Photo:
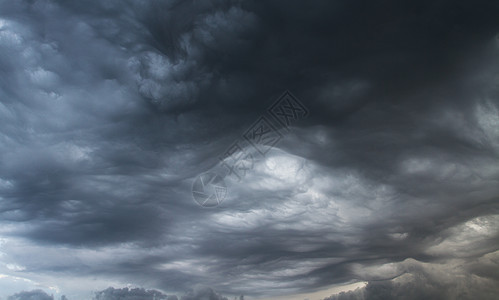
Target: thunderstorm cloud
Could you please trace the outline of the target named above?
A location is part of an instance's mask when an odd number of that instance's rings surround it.
[[[326,299],[496,299],[499,292],[499,20],[498,1],[394,1],[340,0],[336,1],[144,0],[61,1],[57,0],[0,0],[0,299],[161,299],[174,300],[279,299]],[[222,181],[207,177],[216,207],[204,208],[194,200],[202,174],[221,174]],[[296,110],[282,107],[287,123],[271,107],[286,90]],[[249,142],[257,129],[271,131],[264,151]],[[236,156],[245,163],[228,173],[223,173]],[[357,289],[330,289],[359,283]],[[225,156],[235,144],[243,150]]]

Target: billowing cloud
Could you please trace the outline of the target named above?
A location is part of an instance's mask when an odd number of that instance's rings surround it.
[[[210,288],[206,287],[198,286],[181,297],[181,300],[199,300],[203,299],[214,300],[227,300],[227,298],[222,296],[214,291]],[[241,295],[240,299],[243,300],[243,298]]]
[[[95,296],[95,300],[144,300],[149,299],[153,300],[158,299],[158,300],[163,299],[168,299],[168,297],[162,293],[157,291],[147,290],[140,288],[134,288],[130,289],[128,288],[116,289],[111,287],[102,291],[96,292]]]
[[[420,1],[416,3],[353,1],[314,3],[295,1],[100,1],[70,2],[50,0],[0,2],[0,297],[34,289],[71,299],[89,299],[96,290],[109,299],[120,293],[162,293],[152,297],[183,295],[180,299],[225,299],[245,294],[248,299],[300,295],[358,282],[369,282],[365,288],[333,296],[363,299],[401,297],[404,289],[422,297],[486,299],[497,292],[497,263],[499,172],[499,77],[498,6],[496,1]],[[220,159],[238,141],[247,155],[242,176],[226,175],[227,193],[219,206],[207,210],[193,201],[191,189],[199,173],[227,171]],[[286,89],[299,99],[309,112],[287,127],[276,121],[267,110]],[[278,141],[263,155],[244,140],[258,120],[268,121]]]
[[[14,295],[8,297],[7,299],[10,300],[53,300],[54,298],[41,290],[35,290],[31,291],[26,291],[17,293]]]
[[[440,263],[424,263],[409,259],[399,263],[392,263],[388,266],[384,265],[377,267],[381,274],[389,269],[402,273],[393,279],[386,279],[371,281],[365,287],[359,288],[353,291],[342,292],[324,299],[331,300],[340,300],[355,299],[359,300],[374,299],[495,299],[497,296],[497,276],[494,278],[479,275],[479,273],[471,272],[463,268],[463,261],[448,261],[444,264]],[[498,253],[494,252],[479,259],[481,262],[497,258]],[[480,262],[475,263],[479,269]],[[498,268],[496,263],[494,268]]]

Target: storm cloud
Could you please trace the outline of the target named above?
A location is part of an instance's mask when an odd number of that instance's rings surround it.
[[[122,292],[156,290],[166,295],[184,295],[182,299],[266,298],[307,294],[350,283],[369,282],[365,287],[333,295],[329,299],[491,299],[498,294],[499,162],[499,4],[495,1],[308,1],[58,1],[54,0],[12,1],[0,2],[0,297],[35,289],[70,299],[89,299],[99,290],[103,296]],[[247,143],[244,150],[253,153],[251,167],[242,179],[229,175],[223,179],[228,188],[224,201],[214,208],[203,208],[193,201],[192,188],[198,174],[225,169],[219,158],[262,117],[268,119],[282,138],[262,156]],[[267,109],[288,89],[309,112],[286,127],[272,119]]]

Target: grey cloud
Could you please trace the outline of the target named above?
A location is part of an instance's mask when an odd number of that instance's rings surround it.
[[[202,299],[215,300],[227,300],[227,298],[222,296],[211,289],[212,288],[198,286],[181,297],[181,300],[198,300]]]
[[[162,293],[158,291],[148,290],[141,288],[134,288],[130,289],[128,288],[116,289],[111,287],[102,291],[96,292],[94,299],[97,300],[134,300],[159,299],[157,300],[163,299],[167,299],[168,297]]]
[[[162,299],[175,300],[179,298],[175,295],[166,295],[158,291],[150,290],[146,290],[142,288],[124,288],[118,289],[111,287],[95,293],[94,300],[112,300],[116,299],[125,300],[139,299],[143,300],[148,299]],[[209,287],[198,286],[179,297],[183,300],[199,300],[203,299],[212,300],[227,300],[227,298],[222,296]],[[240,296],[240,300],[245,297]]]
[[[14,263],[25,268],[8,276],[70,274],[76,278],[94,276],[178,293],[200,283],[228,295],[267,296],[307,292],[354,280],[371,282],[365,290],[347,295],[392,295],[418,287],[429,297],[447,294],[449,284],[415,271],[413,284],[387,281],[406,272],[407,263],[391,272],[383,272],[389,263],[400,264],[409,258],[441,268],[458,258],[464,277],[473,274],[497,282],[490,256],[497,247],[497,233],[490,224],[496,224],[499,171],[498,88],[497,2],[493,1],[421,1],[414,3],[355,1],[339,1],[318,4],[293,1],[88,1],[84,3],[59,1],[1,1],[0,6],[0,207],[5,265]],[[293,124],[289,132],[280,127],[285,137],[265,158],[260,157],[242,182],[227,177],[229,198],[214,210],[200,209],[190,197],[193,178],[219,164],[218,157],[254,122],[285,89],[291,90],[310,110],[309,117]],[[209,289],[195,289],[185,299],[223,298]],[[35,259],[40,251],[45,258]]]
[[[496,284],[498,282],[480,276],[476,276],[459,272],[455,273],[438,272],[435,267],[426,268],[413,266],[412,270],[409,270],[404,274],[392,280],[372,281],[368,283],[365,287],[357,289],[353,291],[343,292],[324,299],[331,300],[341,300],[354,299],[358,300],[375,299],[496,299],[498,291]]]
[[[55,298],[52,296],[50,296],[44,292],[40,290],[35,290],[31,291],[24,291],[8,297],[8,300],[52,300]]]

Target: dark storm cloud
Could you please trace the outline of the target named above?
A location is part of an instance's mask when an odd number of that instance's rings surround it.
[[[421,281],[376,283],[409,274],[455,266],[465,276],[479,276],[494,282],[498,280],[492,271],[497,248],[499,121],[498,87],[499,41],[498,3],[494,1],[420,1],[412,3],[377,1],[292,2],[288,1],[84,1],[1,1],[0,6],[0,211],[6,272],[37,272],[48,277],[67,272],[76,278],[94,276],[170,291],[187,291],[199,282],[224,293],[266,296],[311,291],[354,280],[371,282],[360,294],[398,293],[399,286],[412,283],[433,296],[433,289],[450,298],[444,287],[458,279],[432,277],[430,286]],[[229,198],[215,210],[200,209],[191,199],[190,190],[195,176],[218,164],[218,158],[267,108],[285,89],[289,89],[311,110],[308,118],[301,120],[265,158],[260,158],[241,183],[227,179]],[[462,289],[472,294],[485,283],[471,280]],[[70,290],[71,282],[53,282]]]

